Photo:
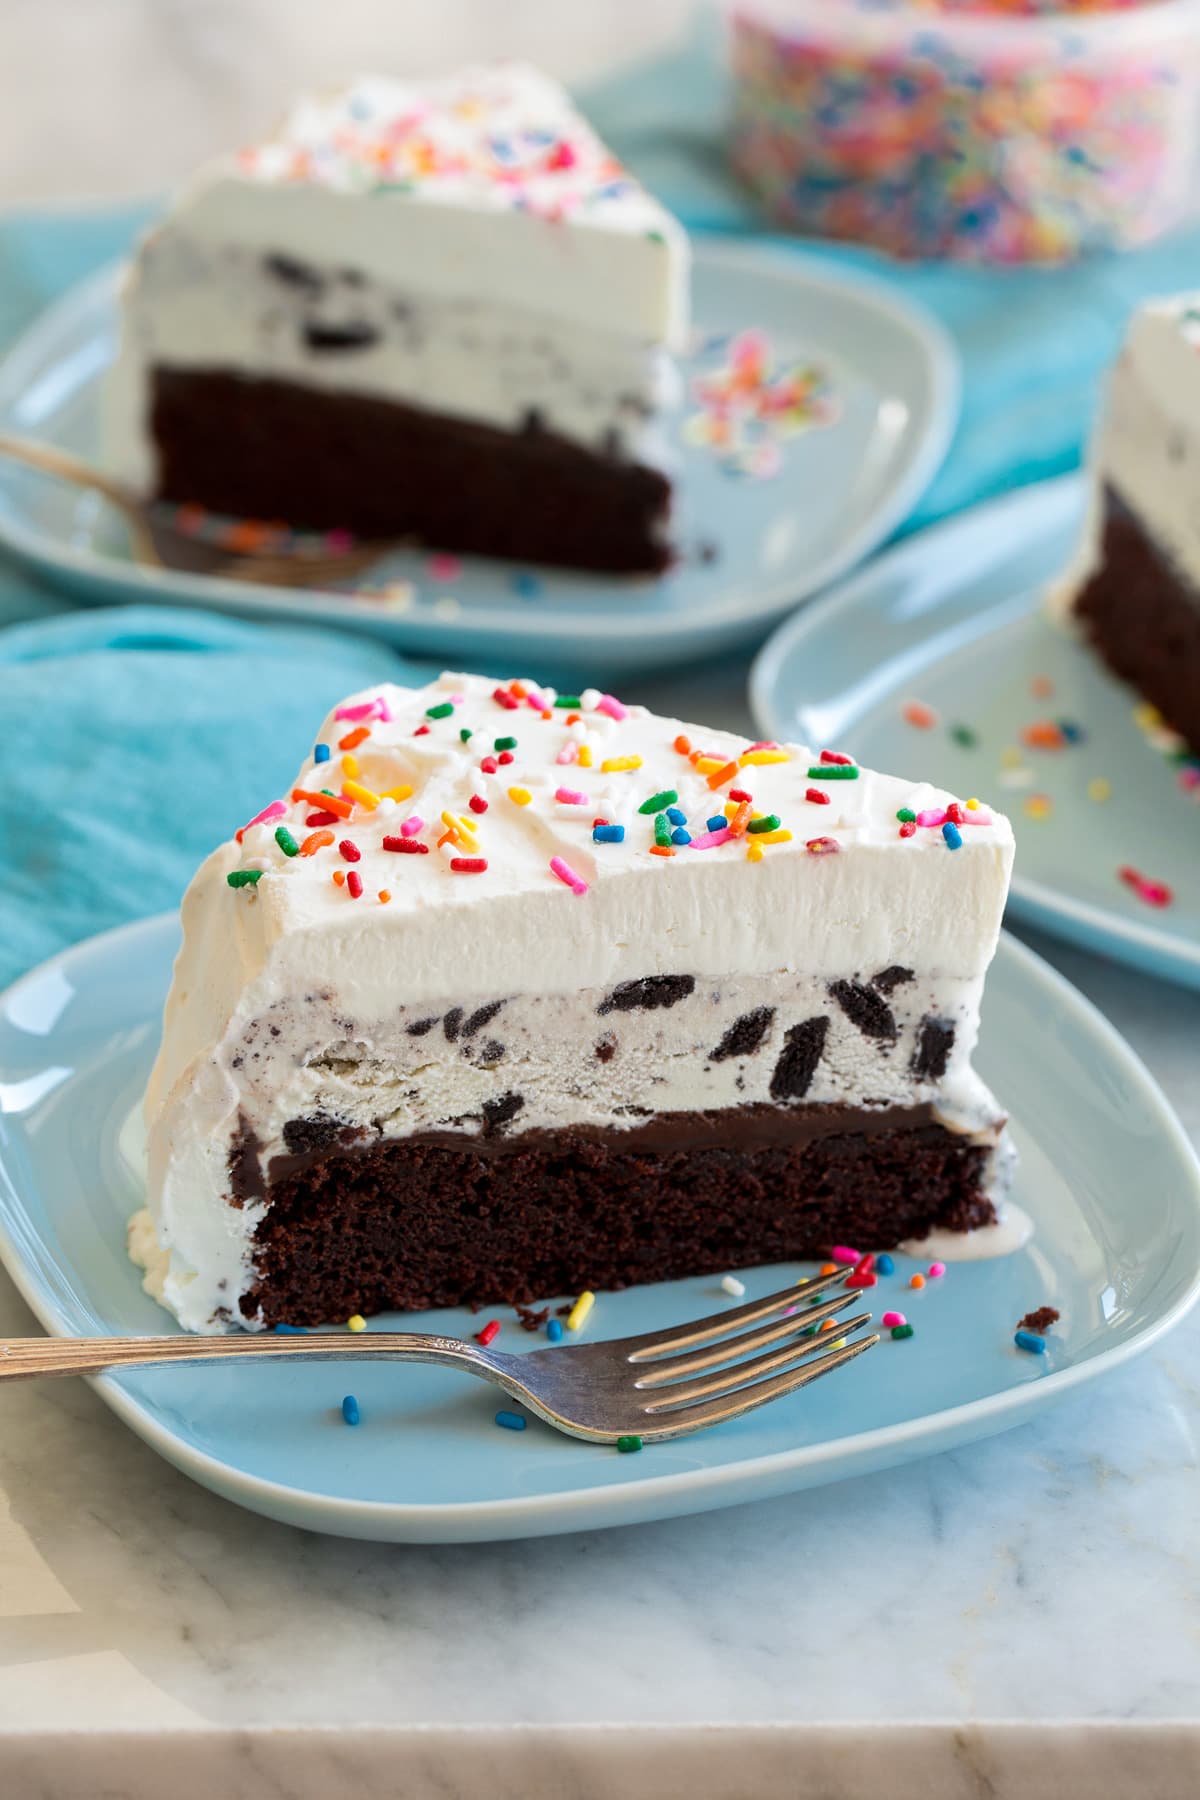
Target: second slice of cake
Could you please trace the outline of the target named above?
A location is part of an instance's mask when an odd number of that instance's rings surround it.
[[[683,348],[688,310],[688,246],[682,228],[614,159],[554,82],[524,65],[503,63],[420,85],[375,77],[296,105],[273,138],[204,169],[140,246],[122,297],[120,352],[107,399],[107,457],[117,474],[165,500],[303,528],[345,528],[372,538],[411,537],[435,548],[617,571],[658,571],[670,560],[671,466],[663,420],[680,387],[672,352]]]
[[[1014,847],[1008,823],[978,803],[863,769],[841,751],[758,744],[657,717],[594,691],[560,697],[528,685],[447,674],[424,691],[377,687],[342,704],[324,721],[292,787],[201,867],[183,903],[183,938],[146,1105],[154,1250],[143,1219],[137,1238],[162,1298],[192,1330],[316,1323],[391,1308],[536,1299],[825,1252],[840,1241],[881,1249],[940,1227],[964,1231],[993,1221],[1004,1114],[971,1068],[984,975],[996,944]]]

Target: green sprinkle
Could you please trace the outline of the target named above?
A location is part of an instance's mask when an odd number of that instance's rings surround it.
[[[462,727],[459,732],[460,740],[464,744],[468,743],[473,734],[472,728]]]
[[[558,695],[554,703],[555,708],[581,710],[581,697],[572,695]]]
[[[330,797],[336,797],[333,790],[327,789],[319,790],[321,793]]]
[[[973,748],[977,746],[979,741],[977,733],[965,724],[954,724],[949,729],[949,734],[953,742],[965,748]]]
[[[645,815],[662,812],[667,807],[677,803],[678,795],[675,790],[664,790],[651,796],[639,806],[639,812]]]
[[[426,717],[430,719],[441,719],[452,715],[454,709],[452,702],[444,702],[426,709]]]
[[[656,230],[650,230],[645,234],[648,241],[660,244],[665,244],[665,238],[664,234]]]
[[[896,1340],[901,1340],[909,1338],[914,1335],[914,1328],[911,1324],[907,1324],[891,1327],[891,1337]]]
[[[258,870],[240,870],[229,872],[226,878],[229,886],[236,889],[257,884],[261,877],[262,871]]]
[[[779,816],[772,813],[763,817],[751,820],[746,828],[749,833],[757,833],[777,830],[781,822]]]
[[[657,816],[654,822],[654,832],[656,844],[663,847],[669,846],[671,842],[671,826],[664,813]]]
[[[808,768],[807,774],[809,779],[840,780],[857,780],[860,772],[857,765],[822,764]]]
[[[502,737],[497,737],[494,741],[494,749],[497,751],[509,751],[514,750],[517,746],[517,739],[512,736],[506,736]]]
[[[279,825],[275,832],[275,840],[280,848],[287,857],[294,857],[299,854],[299,846],[291,833],[285,825]]]
[[[642,1438],[637,1435],[623,1435],[617,1439],[617,1450],[622,1453],[632,1453],[640,1451],[643,1446]]]
[[[909,808],[905,807],[897,810],[896,817],[898,821],[906,823],[911,823],[916,821],[916,812]]]

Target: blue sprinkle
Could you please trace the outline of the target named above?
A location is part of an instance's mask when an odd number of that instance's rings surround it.
[[[546,1324],[546,1333],[548,1340],[552,1343],[561,1343],[564,1333],[564,1329],[562,1321],[556,1318],[551,1318]]]
[[[1045,1339],[1038,1334],[1025,1330],[1018,1330],[1014,1336],[1014,1343],[1018,1348],[1039,1355],[1045,1354],[1047,1348]]]
[[[306,1334],[306,1328],[284,1323],[278,1323],[275,1328],[276,1334],[282,1334],[301,1335]]]
[[[543,584],[540,578],[531,572],[527,571],[518,571],[511,577],[511,584],[514,591],[523,598],[532,598],[538,596],[543,590]]]
[[[313,754],[315,763],[323,763],[330,760],[331,753],[329,745],[320,741],[315,745]]]
[[[888,1253],[882,1253],[876,1256],[875,1266],[876,1270],[880,1275],[887,1276],[894,1274],[895,1270],[894,1260]]]
[[[710,817],[706,821],[706,826],[709,831],[715,831],[724,828],[728,825],[728,821],[724,815],[715,815]]]
[[[344,1422],[349,1426],[357,1426],[360,1422],[360,1411],[356,1396],[348,1395],[343,1398],[341,1409]]]
[[[942,825],[942,835],[948,847],[952,850],[956,850],[962,846],[962,837],[957,827],[953,822],[948,820]]]
[[[687,825],[687,816],[681,809],[675,806],[669,806],[666,810],[666,815],[671,824],[676,827],[681,827]]]
[[[691,834],[683,827],[679,825],[671,834],[671,842],[676,845],[681,846],[687,845],[691,843]]]
[[[593,841],[599,843],[619,843],[623,841],[625,836],[625,826],[609,824],[593,827]]]
[[[1078,743],[1082,741],[1086,734],[1081,726],[1071,721],[1061,720],[1059,724],[1059,728],[1065,740],[1070,743]]]
[[[496,1425],[508,1430],[517,1431],[523,1431],[526,1427],[527,1421],[524,1416],[508,1410],[499,1410],[494,1417]]]

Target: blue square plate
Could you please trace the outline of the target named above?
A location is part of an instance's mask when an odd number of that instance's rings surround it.
[[[535,1535],[669,1517],[822,1483],[943,1449],[1007,1427],[1147,1346],[1181,1318],[1200,1292],[1200,1166],[1163,1096],[1131,1050],[1083,998],[1028,949],[1003,939],[990,979],[978,1065],[1010,1110],[1021,1159],[1015,1197],[1037,1226],[1024,1250],[993,1262],[957,1263],[918,1293],[906,1288],[916,1264],[905,1257],[870,1296],[878,1308],[900,1306],[917,1328],[911,1340],[882,1344],[830,1378],[728,1426],[625,1456],[563,1438],[535,1421],[520,1435],[495,1428],[496,1392],[444,1369],[380,1364],[157,1369],[97,1379],[99,1394],[145,1440],[186,1473],[234,1501],[297,1526],[398,1541],[468,1541]],[[173,1323],[143,1292],[124,1250],[124,1222],[142,1198],[118,1138],[142,1094],[179,933],[175,917],[161,917],[92,939],[45,964],[0,996],[0,1254],[37,1316],[52,1333],[161,1333]],[[714,1279],[696,1279],[599,1296],[588,1334],[629,1335],[712,1312],[727,1303]],[[1045,1358],[1016,1351],[1012,1331],[1024,1312],[1047,1302],[1062,1311]],[[479,1324],[460,1311],[377,1323],[467,1334]],[[777,1290],[798,1272],[793,1265],[743,1272],[751,1298]],[[515,1351],[535,1344],[505,1311],[504,1346]],[[345,1392],[359,1398],[363,1424],[348,1430],[339,1413]]]
[[[405,582],[409,590],[388,600],[347,593],[293,592],[131,564],[105,508],[92,497],[0,460],[0,543],[78,598],[107,603],[128,598],[199,605],[274,618],[289,616],[371,632],[416,655],[441,656],[453,666],[517,667],[542,676],[548,668],[642,671],[758,641],[791,606],[861,561],[905,520],[944,458],[959,412],[959,363],[942,326],[882,282],[840,271],[805,255],[696,240],[693,285],[699,347],[684,364],[687,377],[709,374],[726,360],[723,340],[752,326],[766,331],[776,366],[812,362],[827,376],[835,417],[780,444],[780,471],[769,480],[729,474],[726,459],[684,441],[686,415],[671,426],[678,441],[681,563],[659,579],[626,580],[470,558],[449,570],[418,551],[396,552],[359,583]],[[104,271],[51,307],[0,363],[0,432],[33,437],[94,458],[98,454],[100,388],[116,346],[118,269]]]
[[[1085,502],[1082,479],[1071,477],[1027,488],[920,533],[839,584],[776,631],[755,663],[751,684],[752,709],[764,734],[815,744],[835,742],[870,766],[929,780],[965,797],[976,794],[1010,814],[1018,840],[1010,911],[1041,928],[1184,985],[1200,988],[1200,786],[1181,786],[1181,766],[1138,721],[1137,696],[1108,673],[1092,653],[1046,616],[1046,587],[1064,571],[1078,546]],[[1077,740],[1050,751],[1024,746],[1021,731],[1046,720],[1065,723]],[[1119,876],[1122,866],[1172,890],[1170,905],[1152,905]],[[914,699],[932,707],[937,725],[921,730],[905,719],[905,707]],[[1108,784],[1104,800],[1091,797],[1096,780]]]

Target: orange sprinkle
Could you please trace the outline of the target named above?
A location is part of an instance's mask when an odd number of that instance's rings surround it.
[[[1054,750],[1061,749],[1067,741],[1060,728],[1053,721],[1042,720],[1025,727],[1020,734],[1022,742],[1029,747]]]
[[[822,1332],[828,1331],[837,1328],[838,1322],[834,1319],[828,1319],[823,1321],[820,1328]]]
[[[458,841],[458,832],[452,829],[448,829],[437,841],[437,848],[442,848],[445,844]]]
[[[917,1273],[912,1276],[909,1284],[912,1289],[922,1289],[926,1284],[926,1279],[924,1275]]]
[[[716,789],[733,779],[739,772],[739,766],[737,761],[731,761],[707,777],[707,783],[710,789]]]
[[[915,700],[907,703],[902,710],[902,716],[905,721],[916,728],[924,730],[932,729],[937,724],[937,715],[934,709],[924,703]]]
[[[672,857],[675,853],[674,849],[668,846],[655,845],[650,847],[650,853],[664,857]]]
[[[822,1263],[819,1273],[823,1276],[835,1275],[839,1272],[838,1265],[831,1262]]]
[[[370,729],[364,725],[359,725],[338,741],[338,748],[343,751],[352,751],[360,744],[370,736]]]
[[[583,715],[576,711],[572,711],[567,714],[565,722],[568,727],[579,721]]]
[[[295,788],[291,792],[292,802],[304,802],[317,809],[331,812],[342,818],[349,818],[353,811],[353,801],[337,796]]]
[[[380,889],[378,895],[378,899],[381,904],[386,904],[390,902],[392,896],[389,890],[385,889]]]
[[[346,877],[345,870],[338,868],[333,871],[332,879],[334,883],[340,887],[344,885]]]
[[[1045,675],[1037,675],[1032,678],[1030,685],[1033,696],[1037,698],[1048,698],[1054,694],[1054,684],[1052,679]]]
[[[728,828],[733,835],[738,836],[745,834],[751,814],[751,807],[749,802],[742,802],[737,807],[729,822]]]
[[[685,734],[678,734],[674,740],[673,746],[676,752],[684,756],[688,756],[691,750],[690,741]]]
[[[305,856],[311,856],[318,850],[334,841],[334,833],[330,830],[325,829],[315,831],[305,838],[300,846],[300,855]]]
[[[515,697],[519,699],[523,699],[527,697],[528,690],[521,681],[513,680],[509,686],[509,692]]]

